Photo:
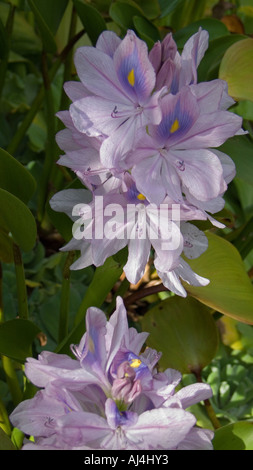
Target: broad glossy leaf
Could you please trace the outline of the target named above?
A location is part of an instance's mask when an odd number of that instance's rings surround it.
[[[188,293],[206,305],[222,313],[245,323],[253,324],[253,286],[246,272],[243,262],[239,253],[234,246],[223,238],[211,233],[206,233],[209,244],[208,249],[200,257],[193,260],[187,260],[187,262],[196,273],[210,280],[210,284],[205,287],[197,287],[184,283],[184,285]]]
[[[40,330],[35,324],[28,320],[20,319],[13,319],[0,324],[0,353],[4,355],[20,362],[24,362],[26,358],[32,355],[31,346],[36,336],[40,331]]]
[[[133,19],[134,25],[139,37],[146,42],[150,50],[155,42],[161,40],[160,35],[158,30],[153,23],[142,17],[138,16],[134,16]]]
[[[97,267],[95,273],[91,282],[85,294],[85,296],[78,312],[75,319],[75,324],[82,320],[82,318],[85,318],[86,310],[91,306],[95,306],[100,307],[104,301],[106,297],[113,287],[119,278],[122,273],[123,269],[123,265],[115,260],[112,256],[105,261],[103,266]]]
[[[43,45],[44,50],[49,53],[55,53],[57,49],[55,40],[53,35],[46,21],[36,3],[36,0],[28,0],[28,3],[33,13],[36,20],[41,37]]]
[[[221,61],[227,49],[233,44],[245,38],[246,36],[239,34],[235,34],[231,35],[226,35],[215,39],[210,41],[208,49],[205,54],[199,65],[198,70],[198,81],[207,81],[218,77],[219,67]]]
[[[122,1],[116,1],[118,2],[112,4],[110,8],[109,13],[114,22],[120,26],[123,30],[125,32],[129,29],[135,29],[133,18],[135,16],[142,16],[142,11],[138,6],[137,4],[132,4]]]
[[[15,196],[5,190],[0,188],[0,205],[1,209],[0,218],[0,228],[4,231],[12,234],[14,240],[20,247],[24,251],[30,251],[33,247],[35,243],[37,234],[37,229],[35,220],[31,212],[27,206],[19,199]]]
[[[2,149],[0,149],[0,187],[8,191],[26,203],[30,200],[34,192],[36,187],[36,183],[33,177],[25,167],[16,159],[12,157],[9,153]]]
[[[211,361],[217,352],[218,342],[218,331],[214,320],[208,308],[194,299],[189,297],[185,299],[177,296],[175,296],[161,302],[156,306],[148,311],[141,319],[142,330],[151,333],[146,342],[148,346],[162,352],[162,356],[158,364],[164,369],[170,367],[178,370],[182,373],[190,373],[194,371],[198,373]]]
[[[242,229],[238,235],[233,241],[233,245],[237,248],[241,255],[243,259],[248,255],[253,248],[253,217],[251,217],[247,222],[242,228]]]
[[[135,3],[139,5],[142,10],[146,18],[151,19],[157,18],[160,14],[161,11],[160,10],[159,0],[135,0]]]
[[[200,27],[204,30],[207,30],[209,34],[209,41],[228,35],[229,33],[225,25],[220,21],[216,19],[212,18],[204,18],[192,23],[181,29],[173,34],[173,38],[174,38],[179,48],[182,48],[187,40],[194,34],[198,31]]]
[[[159,2],[161,10],[161,17],[164,17],[171,13],[179,6],[185,1],[183,0],[172,0],[168,2],[168,0],[159,0]]]
[[[214,450],[253,450],[253,422],[245,421],[239,421],[234,423],[224,426],[216,430],[215,435],[213,441]]]
[[[55,35],[68,3],[68,0],[34,0],[34,4],[40,13],[53,35]]]
[[[227,140],[219,149],[223,152],[229,155],[233,160],[236,166],[236,177],[252,185],[253,185],[253,177],[252,179],[253,171],[253,143],[251,139],[245,135],[240,136],[236,136]]]
[[[17,53],[22,55],[27,55],[40,53],[42,48],[41,40],[36,34],[33,27],[31,25],[27,20],[25,12],[17,10],[15,12],[13,30],[11,40],[11,49]],[[5,25],[8,16],[9,10],[9,5],[6,3],[0,2],[0,17]]]
[[[75,319],[75,325],[67,337],[57,348],[55,352],[69,354],[71,344],[77,344],[80,340],[85,330],[85,316],[88,308],[94,306],[100,308],[109,293],[121,275],[124,267],[112,257],[107,259],[103,266],[96,268],[96,270],[92,280],[86,292]]]
[[[73,0],[76,9],[79,17],[93,45],[95,45],[99,36],[103,31],[107,29],[106,22],[97,9],[90,5],[82,2],[78,0]]]
[[[249,100],[253,101],[252,76],[253,76],[253,38],[247,38],[236,43],[228,48],[221,62],[219,72],[219,78],[225,80],[228,84],[228,93],[236,100]]]

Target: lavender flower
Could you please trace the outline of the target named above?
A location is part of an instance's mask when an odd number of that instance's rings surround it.
[[[168,369],[163,372],[158,372],[157,363],[161,355],[154,350],[148,348],[143,351],[143,345],[147,337],[148,333],[139,333],[133,328],[128,328],[127,317],[122,299],[118,297],[116,310],[108,322],[102,311],[96,308],[89,308],[86,317],[86,332],[78,345],[71,348],[76,358],[43,351],[37,359],[28,358],[25,368],[26,375],[36,386],[41,388],[34,397],[19,404],[10,417],[12,423],[26,434],[33,436],[35,442],[27,441],[22,449],[29,450],[58,449],[67,450],[96,449],[122,450],[127,449],[152,449],[177,450],[182,449],[211,450],[213,432],[196,427],[196,419],[186,408],[202,400],[209,398],[212,394],[210,387],[205,384],[194,384],[175,391],[181,379],[180,373],[172,369]]]
[[[187,296],[181,280],[197,286],[205,286],[210,282],[194,273],[182,255],[188,258],[200,256],[207,247],[206,236],[196,229],[190,243],[184,231],[191,221],[209,219],[212,224],[220,228],[225,227],[212,216],[224,207],[223,196],[229,183],[235,175],[235,166],[232,160],[218,149],[227,139],[242,132],[241,127],[242,119],[227,110],[234,102],[228,95],[226,82],[218,79],[209,82],[197,83],[197,68],[208,46],[208,32],[200,30],[189,39],[180,55],[171,34],[167,35],[162,42],[157,42],[148,54],[147,45],[130,30],[122,41],[114,32],[106,31],[101,34],[95,47],[84,47],[77,50],[75,58],[76,69],[81,81],[65,83],[65,90],[72,101],[69,111],[57,113],[67,128],[58,133],[56,138],[59,146],[64,152],[58,163],[71,168],[90,192],[67,190],[57,193],[50,201],[53,210],[67,213],[75,221],[78,216],[84,228],[82,235],[73,227],[73,238],[62,250],[73,249],[82,253],[71,269],[81,269],[92,264],[100,267],[108,257],[128,246],[128,259],[124,269],[127,277],[131,283],[139,282],[152,248],[154,256],[154,265],[165,286],[180,296]],[[179,243],[168,249],[163,248],[170,241],[171,233],[166,232],[166,224],[169,220],[172,227],[176,225],[172,219],[172,206],[179,205],[181,226],[178,236]],[[138,219],[125,220],[131,203],[136,205],[132,212],[138,212]],[[97,196],[104,197],[99,211],[94,211]],[[112,217],[112,205],[121,207],[121,214]],[[115,229],[108,238],[102,234],[114,224]],[[154,215],[154,205],[158,206],[159,228]],[[147,223],[153,234],[158,236],[151,236],[147,231]],[[80,208],[73,213],[74,205]]]

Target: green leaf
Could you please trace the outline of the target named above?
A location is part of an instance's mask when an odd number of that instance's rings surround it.
[[[248,255],[253,248],[253,218],[252,216],[242,228],[238,236],[233,241],[233,245],[237,248],[241,255],[243,259]]]
[[[188,293],[206,305],[220,312],[244,323],[253,324],[253,287],[247,274],[242,260],[238,251],[231,243],[220,237],[212,233],[206,233],[209,244],[208,249],[200,257],[193,260],[187,260],[187,262],[196,273],[210,280],[209,286],[201,287],[197,287],[184,283],[184,286]]]
[[[35,324],[28,320],[20,319],[13,319],[0,324],[0,353],[4,355],[20,362],[24,362],[26,358],[32,355],[31,345],[40,330]]]
[[[7,41],[6,32],[4,25],[0,17],[0,59],[5,59],[7,54],[8,49],[8,45]]]
[[[56,43],[54,39],[54,37],[47,24],[45,20],[45,19],[41,13],[39,8],[37,7],[36,0],[28,0],[28,3],[33,13],[37,23],[40,32],[44,50],[49,53],[56,53],[57,47],[56,48]]]
[[[8,235],[9,234],[0,229],[0,260],[5,263],[12,263],[13,261],[13,243],[11,239]]]
[[[161,11],[160,10],[159,0],[135,0],[135,2],[142,10],[146,18],[151,19],[157,18],[160,14]]]
[[[236,136],[227,140],[223,145],[219,147],[219,150],[229,155],[233,160],[235,164],[236,168],[236,177],[251,185],[253,185],[253,181],[252,177],[253,171],[253,145],[252,140],[250,140],[248,136],[244,135],[240,136]]]
[[[133,22],[136,30],[140,38],[146,42],[148,46],[149,49],[151,49],[155,42],[161,40],[160,35],[158,30],[153,23],[152,23],[146,19],[139,16],[134,16],[133,18]]]
[[[214,450],[253,450],[253,422],[245,421],[239,421],[234,423],[224,426],[216,430],[215,435],[213,441]]]
[[[8,191],[26,203],[30,200],[34,192],[36,187],[36,183],[33,177],[25,167],[7,152],[0,148],[0,187]]]
[[[86,310],[91,306],[100,307],[108,294],[111,290],[121,275],[123,270],[123,266],[112,257],[109,257],[105,262],[103,266],[97,267],[93,278],[86,292],[85,296],[78,312],[75,319],[75,324],[80,322],[81,320],[85,318]]]
[[[123,266],[116,261],[111,257],[106,260],[103,266],[96,268],[96,270],[92,280],[85,294],[84,298],[75,318],[75,325],[67,337],[57,348],[55,352],[69,354],[71,344],[77,344],[80,340],[85,330],[85,317],[87,309],[94,306],[100,308],[109,293],[123,272]]]
[[[33,2],[42,17],[53,35],[56,33],[68,3],[68,0],[33,0]]]
[[[198,81],[207,81],[218,77],[219,67],[223,56],[228,48],[233,44],[246,38],[245,36],[238,34],[234,34],[232,35],[226,35],[216,39],[210,41],[208,49],[205,54],[198,68]]]
[[[39,37],[36,34],[33,27],[28,23],[25,12],[16,10],[14,18],[14,25],[11,40],[11,49],[17,53],[22,55],[27,55],[40,53],[42,48],[41,41]],[[5,25],[9,12],[9,5],[6,3],[0,2],[0,17]]]
[[[174,38],[177,44],[178,48],[182,48],[187,40],[194,34],[197,33],[200,27],[204,30],[208,31],[209,35],[209,41],[228,35],[229,33],[226,26],[220,21],[216,19],[212,18],[204,18],[192,23],[181,29],[173,34],[173,38]]]
[[[236,43],[228,48],[221,62],[219,72],[219,78],[226,81],[228,84],[228,92],[236,101],[245,100],[249,100],[253,101],[252,76],[253,76],[253,39],[247,38]]]
[[[105,21],[97,9],[90,5],[82,3],[78,0],[73,0],[76,9],[79,17],[91,41],[93,45],[95,45],[99,36],[103,31],[107,29],[107,26]]]
[[[27,206],[19,199],[15,196],[5,190],[0,188],[0,205],[1,209],[0,218],[0,227],[6,232],[11,233],[16,244],[18,244],[23,251],[30,251],[33,247],[35,243],[37,234],[37,229],[35,220],[31,212]]]
[[[131,29],[135,30],[133,19],[134,16],[142,16],[142,12],[141,10],[136,4],[132,3],[127,3],[123,1],[116,1],[118,2],[112,4],[110,8],[109,13],[114,22],[119,25],[125,33],[127,29]]]
[[[0,451],[5,450],[16,450],[16,449],[10,438],[0,427]]]
[[[182,4],[185,0],[171,0],[169,3],[168,0],[159,0],[159,2],[161,10],[161,18],[162,18],[173,12],[176,8]]]
[[[145,314],[141,319],[142,329],[150,333],[146,342],[148,346],[162,352],[162,356],[158,364],[164,369],[168,368],[173,368],[183,373],[190,373],[194,372],[199,373],[213,358],[217,352],[218,342],[218,331],[214,320],[208,308],[194,299],[189,297],[185,299],[177,296],[175,296],[161,302]]]

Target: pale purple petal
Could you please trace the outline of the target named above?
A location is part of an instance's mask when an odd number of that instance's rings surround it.
[[[180,409],[161,408],[144,412],[140,415],[137,423],[129,428],[123,426],[127,439],[136,444],[139,449],[165,449],[167,450],[175,448],[185,437],[194,425],[196,421],[193,415]]]
[[[177,447],[177,450],[209,450],[207,451],[213,450],[213,446],[211,442],[214,436],[214,432],[210,430],[195,427],[193,428],[192,428],[183,441],[181,441]]]
[[[198,257],[205,252],[208,247],[208,240],[205,234],[201,231],[194,225],[189,223],[181,223],[180,228],[184,238],[184,252],[185,256],[189,259],[194,259]]]
[[[128,95],[134,102],[138,102],[139,104],[143,104],[151,94],[155,85],[155,72],[151,63],[148,58],[148,49],[146,43],[138,38],[133,31],[129,30],[114,54],[114,63],[120,83]]]
[[[205,384],[196,383],[182,388],[175,394],[175,397],[179,399],[181,402],[184,409],[185,409],[193,405],[209,398],[212,397],[212,390],[210,386],[206,384]],[[165,401],[164,406],[166,406],[166,402]]]
[[[121,39],[112,31],[104,31],[99,37],[96,44],[96,48],[100,50],[105,53],[111,57],[113,57],[115,52],[117,48],[120,44],[121,43]]]

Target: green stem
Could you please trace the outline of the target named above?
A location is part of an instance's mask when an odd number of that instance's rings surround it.
[[[54,156],[56,148],[55,137],[56,129],[54,104],[52,92],[50,75],[48,70],[47,61],[47,55],[44,51],[42,54],[42,73],[45,92],[45,107],[47,127],[47,141],[44,164],[43,169],[39,191],[38,200],[38,220],[41,222],[43,219],[48,191],[48,187],[49,177],[54,160]]]
[[[217,417],[215,412],[209,399],[205,399],[207,400],[204,400],[204,403],[207,414],[215,430],[221,427],[221,425]],[[199,383],[203,383],[202,379],[201,372],[200,370],[192,370],[192,372],[195,376],[197,380]]]
[[[17,151],[26,133],[43,103],[45,91],[43,84],[39,91],[32,104],[30,109],[24,118],[15,135],[7,148],[7,150],[10,154],[14,155]],[[71,41],[63,50],[52,66],[49,73],[50,80],[52,81],[61,65],[66,59],[69,53],[75,44],[80,38],[84,33],[84,29],[74,36]]]
[[[1,357],[2,361],[2,365],[6,376],[6,381],[8,385],[12,398],[14,405],[16,406],[21,402],[23,398],[23,394],[21,390],[17,375],[14,367],[12,359],[6,356]]]
[[[14,405],[16,406],[21,400],[23,395],[20,387],[14,366],[13,362],[8,356],[1,355],[2,366],[6,377],[6,381],[10,391]],[[4,321],[4,316],[2,298],[2,267],[0,262],[0,311],[1,309],[0,323]],[[2,419],[5,419],[4,409],[0,402],[0,427]]]
[[[9,436],[11,436],[11,426],[8,415],[7,411],[0,397],[0,428],[2,428],[5,433]]]
[[[6,74],[8,67],[9,54],[10,50],[11,40],[11,36],[13,28],[14,19],[15,11],[16,7],[14,5],[10,5],[9,15],[8,16],[5,29],[6,35],[6,45],[4,57],[1,62],[0,73],[0,99],[2,98],[1,97],[5,82]]]
[[[58,339],[58,343],[61,343],[66,337],[68,333],[68,325],[69,309],[70,287],[70,267],[73,262],[75,255],[75,251],[69,251],[64,267],[63,272],[63,278],[61,296],[60,313],[59,326]]]
[[[132,304],[141,299],[154,294],[157,293],[165,291],[169,292],[169,289],[168,289],[162,284],[152,286],[148,287],[138,290],[132,294],[131,294],[123,299],[126,307]]]
[[[2,265],[0,261],[0,323],[4,321],[3,304],[3,280]]]
[[[16,276],[17,289],[18,305],[19,317],[23,319],[28,319],[28,309],[27,292],[25,280],[24,265],[23,267],[22,255],[19,246],[14,243],[13,244],[13,251],[15,268]]]
[[[52,169],[51,177],[52,185],[59,190],[61,188],[62,182],[65,179],[69,180],[70,177],[67,171],[63,171],[55,164]],[[67,82],[71,80],[72,74],[73,56],[74,52],[73,47],[66,59],[64,64],[63,83]],[[74,37],[75,37],[78,17],[76,11],[75,7],[73,5],[69,30],[68,43],[70,44]],[[70,101],[63,88],[62,91],[60,105],[60,110],[64,110],[69,107]],[[57,129],[58,132],[65,127],[63,124],[58,118]],[[61,152],[57,146],[56,156],[57,161]]]

